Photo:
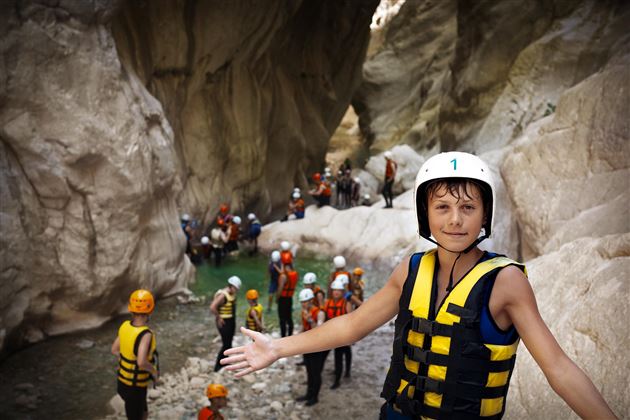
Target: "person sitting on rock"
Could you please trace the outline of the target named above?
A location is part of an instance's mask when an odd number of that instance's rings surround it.
[[[202,408],[198,414],[197,419],[200,420],[222,420],[225,418],[221,415],[220,410],[228,405],[228,398],[227,400],[228,391],[224,385],[214,383],[209,385],[206,390],[206,395],[211,405]]]
[[[295,399],[299,402],[305,401],[307,406],[312,406],[318,402],[318,397],[322,382],[321,375],[328,351],[317,352],[304,354],[304,363],[307,373],[307,391],[305,395]],[[299,295],[299,300],[302,307],[302,333],[322,325],[325,321],[325,313],[317,304],[316,298],[312,290],[307,288],[302,290]]]
[[[395,179],[398,165],[393,159],[391,151],[386,151],[384,155],[386,162],[385,175],[384,180],[384,184],[382,192],[386,203],[385,208],[393,208],[393,186]]]
[[[370,194],[364,194],[361,201],[360,205],[365,206],[371,206],[371,198]]]
[[[305,203],[301,196],[301,193],[298,191],[294,191],[292,194],[292,198],[289,203],[287,212],[285,216],[280,220],[283,222],[291,219],[292,217],[296,219],[303,219],[305,214]]]
[[[312,290],[314,294],[316,299],[315,304],[321,308],[325,307],[324,306],[325,300],[326,295],[323,289],[322,289],[316,284],[317,278],[316,274],[312,272],[309,272],[304,275],[303,280],[303,287]]]
[[[258,291],[254,289],[251,289],[246,292],[246,298],[248,302],[249,306],[246,312],[246,327],[251,330],[262,332],[264,331],[263,316],[263,307],[258,301],[259,296]]]
[[[495,216],[496,192],[489,167],[476,156],[459,151],[434,155],[423,164],[416,178],[414,200],[417,228],[421,237],[436,244],[436,248],[404,258],[394,270],[384,286],[355,311],[335,318],[298,336],[276,339],[245,329],[243,333],[253,340],[246,345],[229,350],[224,361],[229,370],[238,370],[237,377],[262,369],[280,358],[348,345],[362,338],[396,316],[391,362],[381,395],[385,400],[381,410],[381,419],[443,418],[500,419],[505,411],[509,383],[516,359],[516,351],[521,338],[557,394],[582,418],[615,419],[615,415],[590,379],[563,351],[541,317],[524,265],[501,255],[481,250],[477,244],[492,235]]]
[[[232,347],[232,341],[235,331],[236,303],[236,295],[242,284],[240,278],[236,276],[232,276],[227,280],[228,286],[217,291],[210,306],[210,311],[215,317],[216,325],[222,340],[222,346],[217,357],[214,369],[215,373],[221,369],[220,360],[225,357],[224,351]]]
[[[279,251],[275,250],[271,254],[268,269],[270,279],[268,291],[268,305],[267,312],[270,312],[272,307],[274,297],[275,297],[278,287],[278,283],[279,277],[283,270],[281,260],[281,255]]]
[[[262,231],[262,225],[254,213],[250,213],[248,216],[249,224],[248,239],[252,244],[252,249],[249,254],[250,256],[256,254],[258,251],[258,238]]]
[[[313,176],[313,180],[316,184],[314,189],[308,192],[317,202],[317,207],[321,207],[326,205],[330,205],[331,189],[330,185],[327,180],[322,180],[321,173],[315,173]]]
[[[119,357],[117,391],[124,402],[127,419],[134,420],[147,419],[148,415],[147,394],[147,388],[151,380],[155,383],[159,377],[159,368],[155,334],[148,326],[149,318],[155,307],[155,302],[152,294],[148,290],[138,289],[132,293],[129,299],[128,309],[131,314],[131,320],[124,321],[118,330],[118,334],[111,348],[111,353]]]

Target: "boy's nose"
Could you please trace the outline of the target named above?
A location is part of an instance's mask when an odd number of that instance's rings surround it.
[[[449,219],[449,223],[452,225],[460,225],[462,220],[460,212],[458,210],[454,210],[451,214]]]

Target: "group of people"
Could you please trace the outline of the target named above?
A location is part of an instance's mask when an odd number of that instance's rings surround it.
[[[250,246],[249,254],[252,255],[258,252],[258,238],[262,231],[262,224],[253,212],[247,215],[248,224],[247,229],[243,233],[242,220],[240,216],[230,214],[228,205],[224,203],[220,207],[216,216],[205,230],[199,229],[199,223],[191,219],[189,214],[183,214],[181,218],[181,226],[186,238],[186,253],[194,264],[198,264],[205,260],[214,259],[215,266],[220,266],[225,256],[239,252],[239,241],[245,240]]]

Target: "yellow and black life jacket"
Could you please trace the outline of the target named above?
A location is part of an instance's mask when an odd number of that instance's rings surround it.
[[[514,264],[526,273],[525,266],[502,256],[496,256],[480,262],[463,277],[445,297],[440,307],[436,309],[437,281],[437,254],[435,249],[424,254],[414,254],[410,260],[409,273],[404,285],[400,301],[399,315],[396,320],[392,359],[381,395],[404,414],[416,418],[442,419],[500,419],[505,411],[505,400],[516,357],[516,351],[519,341],[517,333],[510,344],[502,345],[485,343],[481,335],[480,322],[486,283],[494,280],[501,269]]]
[[[224,319],[234,318],[236,311],[236,296],[229,293],[223,289],[216,292],[215,297],[220,294],[223,294],[225,297],[225,303],[218,308],[219,316]]]
[[[137,362],[137,354],[141,338],[147,333],[151,333],[151,342],[147,358],[149,362],[157,368],[157,355],[155,334],[146,326],[136,327],[132,325],[130,321],[125,321],[120,327],[118,333],[120,347],[118,377],[119,381],[129,386],[140,387],[148,387],[149,380],[153,379],[151,373],[139,368]]]
[[[254,319],[250,314],[253,309],[262,325],[263,307],[259,302],[258,304],[248,307],[246,314],[246,327],[251,330],[260,331],[258,328]]]

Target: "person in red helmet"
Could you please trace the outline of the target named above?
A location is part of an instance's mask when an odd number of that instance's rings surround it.
[[[317,202],[317,206],[320,207],[327,205],[330,205],[330,198],[332,193],[330,185],[327,181],[323,180],[320,173],[315,173],[313,176],[313,180],[315,184],[315,188],[309,191],[309,193]]]
[[[132,293],[129,300],[128,309],[131,314],[131,320],[124,321],[118,330],[118,334],[111,348],[111,352],[119,358],[117,389],[118,393],[125,402],[125,412],[128,419],[133,420],[147,419],[148,415],[147,394],[147,389],[150,381],[156,382],[159,377],[159,365],[157,361],[157,354],[155,333],[148,327],[149,318],[155,307],[153,295],[147,290],[139,289]]]

